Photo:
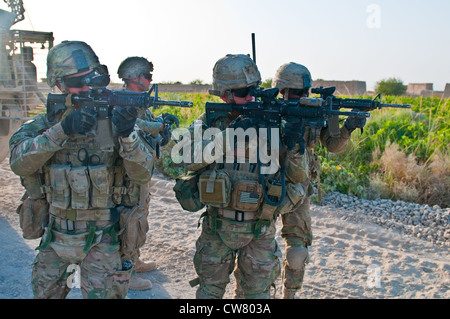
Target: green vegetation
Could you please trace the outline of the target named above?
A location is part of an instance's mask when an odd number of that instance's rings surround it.
[[[319,144],[315,150],[322,162],[322,170],[320,180],[322,193],[337,191],[369,199],[379,197],[450,207],[450,154],[448,145],[450,144],[450,99],[443,100],[436,98],[418,98],[391,96],[385,96],[382,103],[412,104],[412,110],[386,109],[373,111],[362,133],[358,131],[353,132],[352,137],[345,151],[339,154],[332,154]],[[197,93],[165,93],[160,95],[163,100],[186,100],[193,101],[194,107],[190,109],[163,107],[154,113],[170,112],[180,118],[180,126],[187,127],[203,112],[205,103],[209,101],[221,101],[218,97]],[[176,177],[184,171],[181,165],[175,165],[170,158],[171,142],[163,151],[161,158],[157,163],[157,168],[169,176]]]
[[[390,78],[388,79],[384,79],[376,83],[375,90],[376,93],[380,93],[384,95],[399,96],[405,93],[407,89],[407,86],[403,85],[403,83],[400,79],[394,78]]]

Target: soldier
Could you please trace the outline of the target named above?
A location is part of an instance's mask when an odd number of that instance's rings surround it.
[[[10,139],[10,165],[13,172],[19,176],[27,192],[19,211],[25,236],[36,238],[42,236],[32,273],[32,289],[35,298],[65,298],[72,287],[72,271],[79,266],[81,291],[84,298],[124,298],[128,290],[128,284],[133,267],[130,254],[124,254],[124,248],[136,243],[137,229],[145,230],[145,223],[136,212],[136,204],[130,203],[131,191],[127,179],[139,185],[144,185],[150,180],[153,168],[153,156],[134,129],[137,113],[136,109],[118,107],[112,111],[112,118],[97,119],[97,111],[72,105],[72,98],[92,89],[86,84],[97,87],[104,87],[110,82],[106,66],[100,64],[97,56],[89,45],[80,41],[64,41],[50,50],[47,59],[47,81],[50,87],[56,86],[64,94],[54,95],[47,105],[47,113],[38,115],[32,120],[24,124]],[[31,236],[26,220],[39,220]],[[60,100],[53,103],[55,97]]]
[[[197,298],[222,298],[235,264],[240,273],[240,282],[245,298],[269,298],[270,287],[280,274],[280,263],[278,257],[278,247],[275,240],[275,218],[272,214],[263,216],[263,195],[258,166],[256,163],[249,163],[247,150],[247,163],[230,163],[217,161],[210,164],[206,162],[188,164],[186,168],[199,174],[199,189],[201,202],[206,205],[206,211],[203,215],[202,232],[196,243],[196,252],[194,258],[194,265],[198,278],[190,282],[192,286],[200,285],[195,293]],[[213,89],[209,94],[218,95],[225,103],[245,104],[255,99],[250,92],[260,84],[261,78],[258,68],[248,56],[240,54],[234,55],[229,54],[217,61],[213,69]],[[200,118],[203,127],[218,128],[225,137],[227,128],[247,128],[253,126],[250,120],[230,112],[227,116],[215,118],[208,123],[204,114]],[[241,202],[247,189],[255,201]]]
[[[152,78],[153,64],[143,57],[129,57],[120,63],[117,74],[124,82],[124,86],[126,90],[137,92],[149,91]],[[159,149],[162,143],[167,143],[170,137],[170,133],[164,123],[164,118],[160,117],[156,118],[149,109],[143,111],[139,110],[139,116],[136,122],[143,140],[149,144],[156,158],[159,158]],[[148,216],[149,203],[150,199],[149,196],[150,182],[145,185],[136,185],[136,188],[140,189],[140,205],[143,209],[143,213]],[[152,285],[150,280],[137,277],[133,274],[129,285],[129,289],[140,290],[144,290],[151,289]],[[157,269],[156,262],[151,262],[145,263],[139,259],[140,251],[136,251],[135,272],[147,272]]]
[[[320,141],[330,152],[337,153],[342,152],[348,144],[352,132],[357,128],[363,128],[365,124],[365,118],[348,117],[341,129],[337,118],[329,122],[327,126],[321,129],[306,127],[304,135],[306,150],[304,154],[298,153],[299,147],[298,143],[294,150],[287,152],[288,164],[286,172],[287,181],[304,189],[305,197],[295,205],[288,213],[282,214],[282,226],[281,235],[286,241],[286,257],[283,263],[283,299],[293,299],[296,292],[301,289],[306,265],[309,259],[308,248],[312,243],[313,236],[311,227],[310,206],[310,197],[313,192],[310,180],[318,175],[320,171],[320,161],[314,153],[314,149]],[[279,89],[284,100],[297,100],[303,97],[308,97],[312,83],[311,74],[305,66],[293,62],[282,65],[277,71],[271,86]]]

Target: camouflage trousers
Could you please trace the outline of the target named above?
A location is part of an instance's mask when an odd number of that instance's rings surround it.
[[[122,271],[122,262],[120,252],[120,245],[115,234],[104,230],[112,229],[109,222],[98,222],[93,238],[89,238],[89,232],[78,232],[71,234],[60,232],[54,226],[51,231],[47,228],[40,245],[38,254],[35,259],[32,274],[32,288],[35,299],[64,299],[74,285],[75,270],[79,270],[79,282],[83,299],[114,299],[125,298],[128,291],[128,284],[132,270]],[[86,240],[92,240],[92,244],[86,250]],[[109,227],[105,227],[102,223],[109,223]],[[51,232],[50,240],[47,238]]]
[[[289,213],[282,215],[282,223],[281,236],[285,239],[286,245],[286,257],[283,263],[283,283],[285,288],[295,290],[300,290],[302,286],[305,270],[305,266],[308,261],[307,247],[311,245],[313,237],[311,226],[310,207],[310,198],[306,197],[303,203],[296,207]],[[289,263],[289,259],[298,261]],[[288,251],[292,252],[290,255]]]
[[[246,298],[269,298],[269,291],[271,286],[280,274],[279,250],[275,238],[275,222],[273,221],[267,226],[263,226],[263,230],[256,239],[254,233],[256,221],[240,222],[216,217],[217,219],[206,216],[203,221],[201,234],[196,243],[196,252],[194,258],[194,264],[198,277],[200,286],[197,291],[196,298],[222,298],[227,285],[230,281],[230,275],[235,267],[239,270],[239,283],[242,288]]]

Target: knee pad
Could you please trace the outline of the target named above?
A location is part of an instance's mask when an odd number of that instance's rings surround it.
[[[306,247],[300,246],[296,246],[292,247],[288,247],[286,250],[286,260],[288,265],[291,269],[298,270],[303,269],[306,264],[308,263],[309,259],[308,249]]]

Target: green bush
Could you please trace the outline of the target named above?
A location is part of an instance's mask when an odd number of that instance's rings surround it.
[[[397,96],[404,94],[406,92],[407,88],[400,79],[394,78],[390,78],[388,79],[384,79],[376,83],[375,90],[376,93],[380,93],[384,95],[388,95]]]

